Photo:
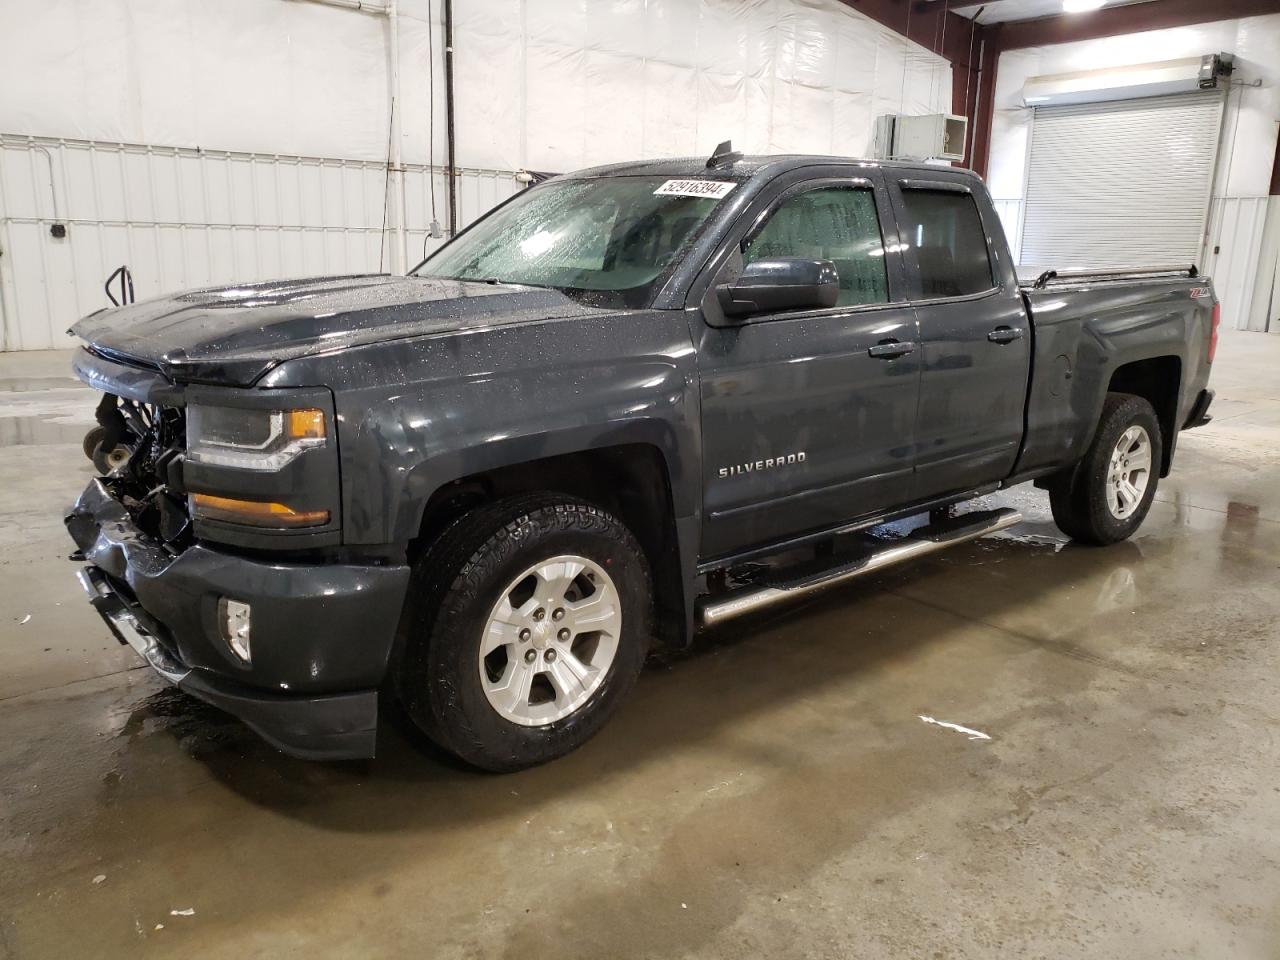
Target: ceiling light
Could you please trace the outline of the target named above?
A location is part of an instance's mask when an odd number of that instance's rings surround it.
[[[1099,9],[1105,5],[1106,0],[1063,0],[1063,10],[1067,13],[1076,13],[1087,12]]]

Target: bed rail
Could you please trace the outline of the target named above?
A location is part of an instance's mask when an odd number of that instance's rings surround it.
[[[1026,289],[1038,290],[1047,288],[1051,283],[1118,282],[1133,280],[1173,278],[1197,278],[1200,274],[1195,264],[1138,268],[1050,270],[1043,271],[1032,284],[1021,284]]]

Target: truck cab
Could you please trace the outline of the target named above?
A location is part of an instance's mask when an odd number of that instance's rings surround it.
[[[869,517],[998,483],[1013,472],[1022,436],[1025,389],[1030,372],[1029,321],[998,219],[984,190],[971,174],[933,167],[927,171],[831,164],[799,167],[774,179],[739,220],[691,288],[702,313],[695,321],[704,443],[704,552],[723,556],[850,520],[850,506]],[[764,310],[726,315],[717,291],[762,260],[810,257],[831,261],[839,273],[837,300],[829,308]],[[804,454],[801,470],[787,458]]]

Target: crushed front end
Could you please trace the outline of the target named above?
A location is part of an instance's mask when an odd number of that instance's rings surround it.
[[[332,397],[323,387],[286,391],[174,384],[157,369],[82,348],[73,364],[82,380],[104,393],[98,408],[99,427],[85,444],[103,475],[92,480],[64,518],[84,567],[79,576],[91,601],[119,641],[130,644],[164,679],[242,719],[273,744],[292,755],[328,759],[371,757],[376,743],[377,698],[396,632],[409,575],[403,557],[342,547],[337,444]]]

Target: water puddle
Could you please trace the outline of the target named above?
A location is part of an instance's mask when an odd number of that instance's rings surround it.
[[[10,378],[0,380],[0,447],[10,446],[79,443],[87,431],[94,424],[95,394],[86,387],[66,378]]]

